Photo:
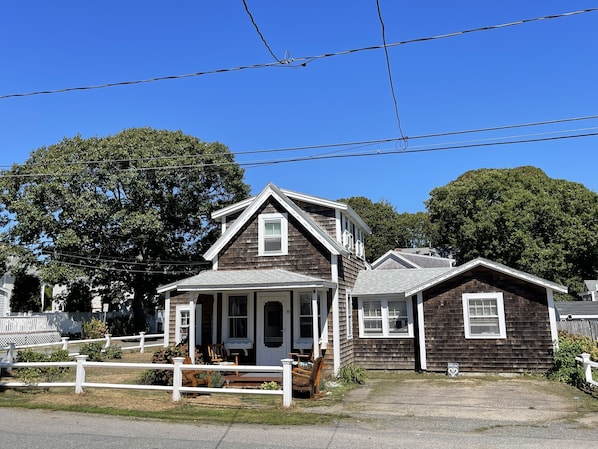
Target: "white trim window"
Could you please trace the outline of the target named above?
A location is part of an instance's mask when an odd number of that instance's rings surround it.
[[[271,214],[261,214],[258,218],[258,241],[258,256],[279,255],[286,255],[288,252],[288,221],[286,213],[273,213]]]
[[[175,333],[175,340],[177,344],[182,343],[188,342],[189,336],[190,327],[191,319],[191,308],[189,304],[180,304],[176,306]]]
[[[359,329],[361,338],[376,338],[380,337],[389,338],[398,338],[413,337],[413,314],[411,301],[405,299],[387,298],[365,299],[360,298],[358,311],[359,319]]]
[[[249,308],[248,295],[244,294],[228,295],[225,307],[226,317],[226,330],[225,337],[227,341],[234,340],[241,340],[246,341],[249,337]]]
[[[470,339],[502,339],[506,338],[506,332],[503,295],[500,291],[491,293],[466,293],[462,295],[463,307],[465,338]]]

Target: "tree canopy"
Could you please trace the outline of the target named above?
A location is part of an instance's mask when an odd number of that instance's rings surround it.
[[[365,251],[367,260],[373,262],[388,251],[398,248],[406,248],[428,246],[432,238],[431,234],[432,228],[428,216],[425,212],[412,213],[398,213],[392,204],[385,200],[374,202],[365,197],[353,197],[339,200],[349,205],[365,222],[372,229],[372,234],[366,237]]]
[[[216,239],[216,226],[210,217],[212,211],[247,197],[250,188],[243,182],[244,173],[227,147],[219,143],[205,143],[194,137],[178,132],[139,128],[125,130],[113,136],[84,139],[79,136],[64,139],[57,144],[35,150],[23,164],[16,164],[0,177],[0,216],[5,226],[1,240],[20,250],[27,248],[41,264],[42,276],[46,282],[67,284],[85,277],[106,297],[117,298],[132,297],[136,328],[144,327],[143,305],[152,299],[158,285],[181,275],[197,273],[205,263],[199,255]]]
[[[451,247],[459,264],[477,257],[484,257],[568,286],[572,294],[578,293],[582,287],[583,279],[595,278],[598,267],[598,195],[580,184],[563,180],[551,179],[540,169],[532,167],[521,167],[513,169],[484,169],[467,172],[445,186],[433,189],[426,204],[432,222],[436,228],[437,239],[434,245]]]

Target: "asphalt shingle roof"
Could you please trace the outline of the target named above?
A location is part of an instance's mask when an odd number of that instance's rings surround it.
[[[356,282],[352,292],[353,296],[366,295],[401,293],[433,279],[451,270],[450,266],[440,268],[407,269],[385,270],[368,270],[360,271]]]

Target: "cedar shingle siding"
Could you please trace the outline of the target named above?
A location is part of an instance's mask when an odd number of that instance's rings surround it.
[[[553,352],[546,294],[545,289],[503,274],[480,267],[424,292],[425,335],[427,354],[427,367],[429,371],[446,371],[448,361],[459,363],[459,371],[482,372],[545,372],[551,367]],[[465,339],[462,300],[462,293],[493,292],[503,292],[507,339]]]

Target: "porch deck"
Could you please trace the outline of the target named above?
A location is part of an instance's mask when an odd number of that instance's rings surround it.
[[[263,383],[274,382],[282,383],[282,376],[274,374],[262,373],[247,373],[245,374],[232,374],[224,376],[225,382],[225,387],[236,388],[260,388]]]

